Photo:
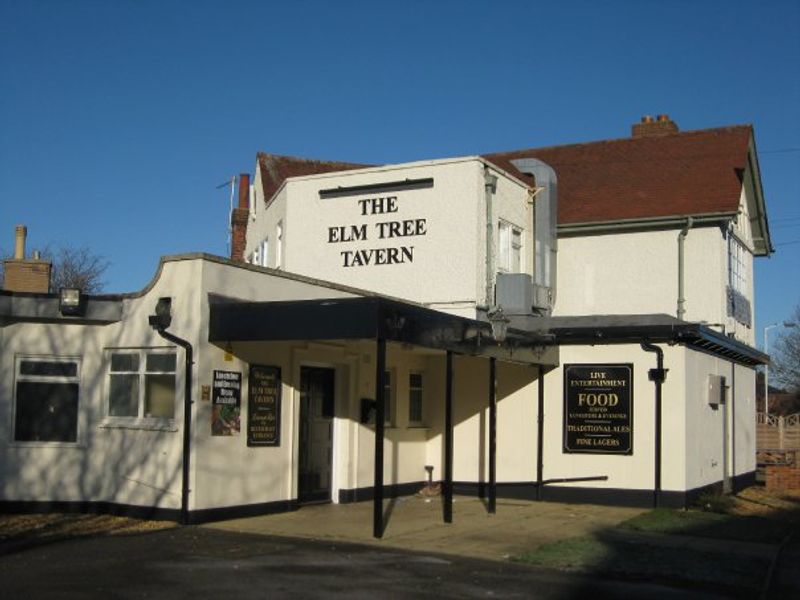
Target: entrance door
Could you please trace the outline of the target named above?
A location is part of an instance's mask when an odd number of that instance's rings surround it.
[[[301,367],[300,396],[299,466],[298,489],[299,502],[322,502],[331,500],[332,478],[332,432],[334,405],[335,373],[334,369],[310,367]]]

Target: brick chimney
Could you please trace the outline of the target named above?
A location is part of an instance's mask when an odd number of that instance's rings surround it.
[[[665,114],[660,114],[655,119],[649,115],[643,116],[640,122],[632,126],[632,138],[657,137],[667,135],[679,132],[679,128],[675,122],[671,120],[669,116]]]
[[[23,224],[15,227],[15,251],[13,259],[5,259],[4,264],[4,276],[3,287],[4,291],[46,293],[50,292],[50,282],[52,267],[51,262],[41,260],[36,256],[30,260],[25,260],[25,250],[27,229]]]
[[[242,262],[244,261],[244,252],[246,244],[246,235],[250,210],[249,206],[250,184],[250,178],[249,174],[239,174],[239,194],[238,207],[234,208],[231,215],[231,260]]]

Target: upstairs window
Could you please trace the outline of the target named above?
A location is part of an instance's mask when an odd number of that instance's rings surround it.
[[[269,242],[268,237],[261,242],[260,247],[260,260],[259,265],[265,267],[269,267],[269,251],[268,253],[269,246]]]
[[[728,264],[729,286],[733,290],[747,296],[749,292],[748,288],[747,269],[747,255],[749,252],[743,244],[737,239],[731,235],[728,238]]]
[[[15,407],[14,422],[14,440],[21,442],[62,442],[73,443],[77,442],[79,397],[79,361],[75,359],[54,357],[50,358],[30,358],[24,357],[17,360],[16,369]]]
[[[498,269],[500,272],[521,273],[523,268],[522,259],[522,230],[507,222],[501,220],[498,224],[498,250],[497,254],[498,260]]]
[[[277,270],[283,268],[283,254],[284,250],[283,245],[283,225],[282,221],[278,221],[276,228],[276,266]]]
[[[176,353],[172,350],[117,350],[110,352],[109,371],[108,416],[113,418],[170,420],[174,418],[176,391]]]

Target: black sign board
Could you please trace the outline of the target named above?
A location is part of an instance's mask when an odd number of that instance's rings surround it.
[[[242,377],[240,372],[213,370],[212,402],[212,415],[211,432],[212,436],[231,436],[240,434],[241,381]]]
[[[573,364],[564,366],[564,416],[563,449],[565,453],[618,454],[633,454],[633,364]]]
[[[271,447],[280,445],[281,374],[281,369],[275,366],[251,365],[249,375],[247,445],[251,447]]]

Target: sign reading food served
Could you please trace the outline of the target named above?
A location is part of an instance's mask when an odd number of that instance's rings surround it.
[[[247,445],[251,447],[272,447],[280,445],[281,374],[281,369],[275,366],[251,365],[249,375]]]
[[[563,447],[564,453],[621,454],[633,454],[633,398],[632,394],[633,374],[633,364],[572,364],[564,366],[564,416]]]

